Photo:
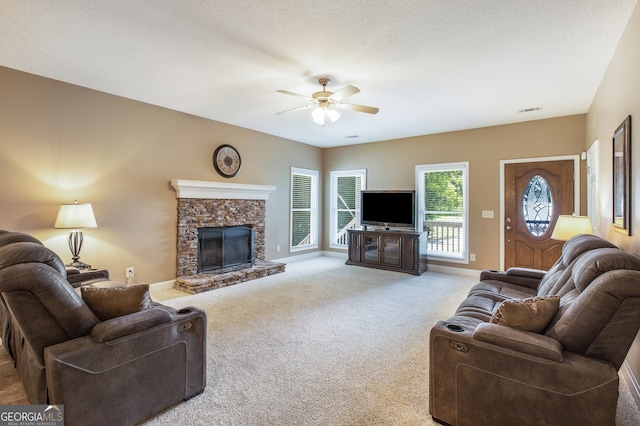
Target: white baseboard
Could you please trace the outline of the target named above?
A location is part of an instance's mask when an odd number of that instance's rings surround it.
[[[305,260],[317,257],[324,256],[332,257],[347,260],[348,257],[346,251],[345,253],[333,251],[315,251],[310,253],[272,260],[275,262],[287,263],[296,261]],[[466,276],[471,277],[478,278],[481,272],[480,270],[467,269],[447,266],[428,264],[427,270],[433,272],[445,273],[449,274]]]
[[[287,257],[285,258],[273,259],[272,262],[287,263],[303,260],[311,259],[317,257],[326,256],[330,256],[334,257],[335,256],[346,259],[347,257],[346,253],[342,254],[343,253],[324,251],[316,251],[308,253]]]
[[[443,273],[449,274],[466,276],[475,278],[479,278],[481,271],[477,270],[461,268],[453,267],[438,265],[428,264],[427,271]]]
[[[150,289],[155,290],[165,290],[174,288],[175,284],[175,280],[169,280],[167,281],[159,282],[150,284]]]
[[[327,251],[323,251],[322,254],[322,256],[332,257],[345,260],[345,262],[348,258],[348,256],[346,252]]]

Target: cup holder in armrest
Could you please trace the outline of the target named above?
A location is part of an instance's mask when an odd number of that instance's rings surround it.
[[[176,311],[178,312],[175,312],[179,315],[183,315],[188,314],[194,311],[190,308],[183,308]]]
[[[464,330],[464,328],[458,325],[452,324],[446,324],[446,327],[450,330],[456,332],[463,332]]]

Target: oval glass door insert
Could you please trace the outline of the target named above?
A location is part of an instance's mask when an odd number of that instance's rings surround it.
[[[542,236],[548,231],[551,220],[553,216],[553,197],[547,181],[541,175],[534,175],[527,184],[524,193],[522,204],[523,218],[527,229],[532,236],[538,237]]]

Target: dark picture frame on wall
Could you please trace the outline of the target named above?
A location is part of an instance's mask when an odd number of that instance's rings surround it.
[[[629,115],[618,127],[615,131],[613,137],[613,225],[615,230],[627,235],[631,235],[631,151],[631,116]]]

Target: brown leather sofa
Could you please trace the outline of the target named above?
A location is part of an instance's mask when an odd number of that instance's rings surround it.
[[[206,313],[195,307],[178,310],[148,300],[143,310],[101,321],[66,279],[66,271],[63,263],[57,255],[29,235],[0,231],[0,320],[2,343],[14,361],[31,404],[64,404],[65,425],[131,425],[136,424],[179,402],[200,394],[206,385]],[[149,292],[143,288],[138,289],[147,297]]]
[[[618,372],[640,327],[640,257],[623,251],[597,236],[581,235],[565,242],[561,257],[548,272],[513,267],[505,272],[483,271],[478,284],[474,286],[453,317],[437,323],[430,332],[430,415],[439,422],[454,425],[493,425],[502,424],[561,425],[574,424],[599,425],[614,425],[618,394]],[[533,301],[553,302],[554,296],[559,296],[559,304],[550,313],[550,321],[537,332],[501,324],[506,306],[532,306]],[[528,312],[534,320],[542,309]]]

